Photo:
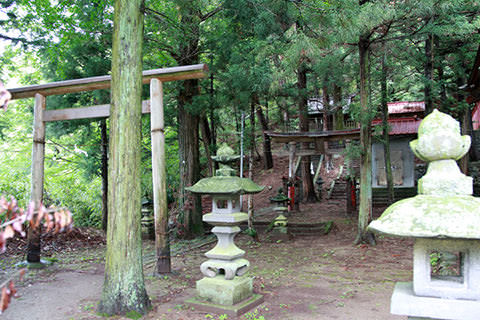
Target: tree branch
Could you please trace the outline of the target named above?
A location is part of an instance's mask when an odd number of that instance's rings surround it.
[[[200,17],[201,21],[202,22],[203,22],[210,18],[222,10],[223,8],[221,5],[213,10],[205,14]]]
[[[144,11],[146,15],[150,15],[151,16],[156,20],[163,23],[166,23],[177,29],[184,31],[184,29],[175,21],[166,15],[161,12],[155,10],[147,7],[146,6]]]

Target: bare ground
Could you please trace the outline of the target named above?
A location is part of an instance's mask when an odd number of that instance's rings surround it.
[[[254,289],[265,296],[265,302],[257,308],[240,319],[287,319],[406,319],[389,314],[389,302],[394,282],[411,280],[412,243],[408,240],[381,238],[377,246],[352,246],[356,224],[348,218],[338,217],[333,232],[325,236],[298,237],[288,242],[264,242],[256,243],[244,235],[237,236],[237,244],[248,252],[246,257],[251,263],[250,275],[254,277]],[[20,298],[14,300],[2,316],[3,319],[102,319],[94,310],[100,298],[103,275],[103,264],[104,246],[100,245],[95,248],[83,247],[74,251],[55,254],[59,261],[45,270],[31,272],[19,289]],[[158,278],[152,276],[152,243],[147,243],[145,249],[145,272],[148,291],[155,307],[144,319],[220,319],[219,315],[211,315],[186,307],[184,300],[194,295],[195,281],[202,277],[198,267],[205,259],[203,255],[213,244],[206,245],[175,256],[172,261],[174,270],[179,274]],[[111,319],[127,319],[119,316]]]
[[[260,234],[260,242],[256,243],[248,236],[241,234],[236,237],[236,244],[246,251],[246,258],[252,263],[249,273],[254,279],[254,291],[264,295],[265,301],[262,305],[239,318],[245,320],[308,320],[313,319],[376,320],[407,319],[389,314],[390,299],[395,281],[411,281],[412,267],[412,242],[408,240],[379,237],[377,247],[352,245],[356,230],[356,219],[345,214],[345,202],[323,200],[316,204],[301,204],[300,211],[289,216],[289,222],[313,223],[329,220],[335,220],[335,226],[329,234],[295,238],[287,242],[267,242],[264,234]],[[13,300],[10,306],[0,317],[7,320],[37,319],[42,320],[71,319],[105,319],[94,311],[100,298],[103,281],[104,253],[105,247],[103,234],[96,230],[85,230],[77,229],[74,234],[47,238],[44,254],[59,260],[45,270],[29,271],[24,282],[18,283],[20,297]],[[176,273],[160,278],[152,276],[154,256],[153,242],[146,241],[144,245],[145,278],[148,293],[153,303],[153,309],[141,319],[180,320],[228,319],[220,315],[208,314],[187,307],[183,301],[195,295],[195,281],[202,277],[198,266],[205,260],[204,253],[214,246],[210,238],[174,244],[176,254],[172,258],[172,266]],[[263,193],[254,196],[257,220],[271,221],[275,215],[265,207],[270,206],[268,198],[274,195],[281,182],[281,176],[287,174],[288,166],[286,159],[275,159],[275,168],[268,170],[255,169],[254,180],[267,187]],[[14,263],[22,258],[18,253],[24,251],[25,241],[16,239],[0,262],[0,280],[14,269]],[[339,167],[335,163],[336,169],[322,172],[325,188],[336,175]],[[375,208],[376,215],[382,212],[384,208]],[[114,316],[110,319],[129,319],[126,317]]]

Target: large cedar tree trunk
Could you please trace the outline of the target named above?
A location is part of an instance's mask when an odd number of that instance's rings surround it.
[[[269,130],[268,127],[268,123],[265,117],[262,109],[259,104],[259,100],[257,95],[253,95],[252,100],[255,105],[257,105],[256,112],[259,122],[262,128],[263,138],[263,152],[264,164],[264,168],[267,169],[273,168],[273,159],[271,149],[271,144],[270,137],[265,133]]]
[[[212,138],[211,137],[211,133],[207,117],[205,115],[201,117],[200,124],[202,135],[202,140],[204,147],[208,165],[209,172],[209,176],[213,176],[214,174],[214,168],[213,161],[211,157],[211,142]]]
[[[373,234],[367,231],[367,227],[372,214],[372,175],[371,166],[372,162],[371,143],[372,136],[371,131],[371,121],[369,115],[370,112],[368,104],[367,83],[367,62],[369,42],[367,37],[361,36],[358,44],[359,48],[360,86],[360,100],[363,117],[361,121],[360,134],[360,145],[362,149],[360,175],[360,199],[357,235],[355,241],[356,244],[366,242],[375,245],[375,239]]]
[[[198,92],[198,80],[184,80],[178,99],[178,133],[179,145],[180,167],[180,189],[182,193],[185,231],[185,238],[192,238],[204,233],[202,218],[201,198],[198,195],[186,192],[185,187],[193,186],[200,178],[199,155],[199,116],[192,114],[185,110],[185,105],[191,103],[192,99]]]
[[[123,314],[134,311],[142,314],[146,314],[151,304],[144,285],[141,232],[140,220],[141,216],[141,187],[140,182],[141,174],[140,170],[141,152],[141,111],[143,16],[140,9],[142,4],[142,0],[115,0],[115,12],[112,56],[111,117],[109,171],[108,181],[109,185],[108,207],[110,212],[107,230],[107,242],[105,272],[105,277],[101,300],[97,311],[111,315],[116,314]]]
[[[199,95],[199,87],[198,80],[194,79],[192,80],[186,80],[182,82],[177,99],[178,103],[177,120],[178,118],[178,128],[180,171],[180,209],[184,213],[185,238],[193,238],[204,233],[202,217],[201,199],[199,195],[187,193],[184,188],[191,186],[199,180],[200,176],[199,137],[199,131],[200,115],[189,112],[186,107],[193,102],[193,97]],[[179,54],[176,58],[177,62],[182,65],[191,65],[199,63],[199,41],[200,37],[199,30],[201,12],[199,11],[195,2],[181,1],[178,8],[181,16],[181,25],[184,26],[186,31],[180,44]]]
[[[430,33],[425,41],[425,59],[424,74],[425,80],[424,89],[425,111],[425,115],[427,115],[433,111],[432,83],[433,79],[433,35]]]
[[[387,98],[387,73],[385,45],[383,47],[382,67],[381,88],[381,100],[382,114],[383,140],[385,168],[387,184],[388,195],[388,199],[389,203],[393,203],[394,199],[394,190],[393,177],[391,165],[390,150],[390,143],[388,121],[389,114],[388,109]]]
[[[305,132],[309,131],[308,116],[308,110],[306,93],[307,85],[307,72],[306,67],[302,64],[297,71],[298,104],[299,112],[299,117],[300,131]],[[302,158],[301,168],[303,180],[303,184],[304,194],[307,202],[314,202],[317,200],[314,187],[313,180],[310,169],[311,160],[309,155]],[[304,143],[304,148],[308,148],[308,143]]]
[[[334,88],[333,97],[335,110],[334,117],[334,130],[342,130],[344,127],[344,118],[343,114],[342,97],[342,88],[334,83]]]

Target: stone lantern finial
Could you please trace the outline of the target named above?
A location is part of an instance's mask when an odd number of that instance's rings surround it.
[[[449,115],[442,113],[436,109],[422,121],[419,127],[417,139],[410,142],[411,149],[417,157],[427,162],[430,162],[427,174],[418,181],[418,194],[445,195],[471,195],[473,191],[472,177],[468,177],[461,173],[455,161],[458,160],[468,152],[471,144],[471,139],[469,135],[461,136],[459,123]]]
[[[216,156],[212,156],[213,160],[220,163],[220,168],[216,172],[216,176],[236,176],[236,171],[229,166],[228,163],[232,162],[240,158],[240,156],[235,154],[234,150],[229,146],[225,143],[223,143],[218,150]]]
[[[458,160],[466,154],[470,148],[471,140],[470,136],[460,136],[460,124],[449,115],[442,113],[435,109],[432,113],[427,116],[421,123],[418,130],[418,139],[411,141],[410,144],[412,150],[417,157],[427,162],[441,160],[445,160],[449,159]]]

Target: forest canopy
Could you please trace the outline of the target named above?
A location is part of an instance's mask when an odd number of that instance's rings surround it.
[[[168,199],[171,206],[175,206],[179,233],[198,234],[199,200],[185,193],[184,188],[211,174],[213,166],[211,158],[220,142],[228,142],[238,150],[243,114],[250,117],[245,123],[245,149],[262,158],[266,168],[271,166],[268,152],[269,145],[262,133],[267,130],[309,130],[302,120],[310,98],[320,98],[330,113],[345,113],[360,124],[379,116],[383,97],[390,101],[425,101],[427,112],[436,107],[460,119],[472,107],[465,102],[465,93],[462,88],[467,82],[479,43],[480,2],[471,0],[380,1],[356,0],[245,0],[157,1],[145,0],[144,5],[143,70],[200,63],[208,64],[210,76],[205,79],[165,84],[165,105]],[[0,2],[0,79],[10,87],[111,74],[113,23],[113,0],[73,1],[8,0]],[[78,120],[71,122],[56,122],[47,124],[45,203],[71,208],[77,225],[102,226],[102,158],[106,151],[105,131],[109,129],[109,121]],[[23,204],[28,203],[32,133],[32,100],[18,100],[0,115],[0,194],[15,196]],[[48,97],[47,106],[52,109],[106,104],[110,103],[110,93],[104,89],[91,92]],[[149,119],[145,115],[142,120],[142,197],[144,204],[152,201]],[[361,55],[359,41],[366,51],[365,106],[361,106]],[[148,86],[143,86],[143,98],[148,98]]]

